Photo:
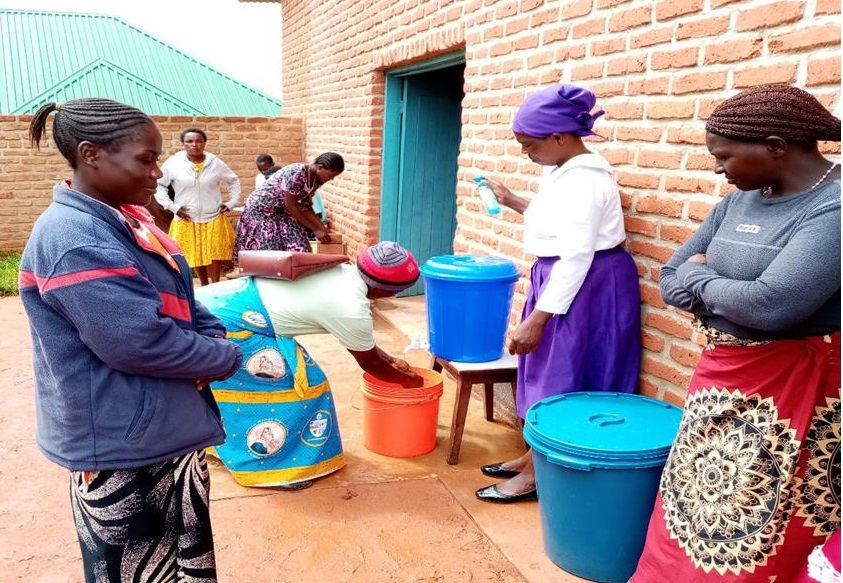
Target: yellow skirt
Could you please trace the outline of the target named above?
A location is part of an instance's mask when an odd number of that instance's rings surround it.
[[[200,267],[209,265],[214,261],[231,261],[235,235],[234,229],[225,215],[221,214],[215,219],[206,223],[199,223],[174,217],[169,230],[169,236],[177,242],[182,250],[190,267]]]

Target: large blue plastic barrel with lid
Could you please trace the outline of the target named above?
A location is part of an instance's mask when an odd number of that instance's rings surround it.
[[[642,552],[661,474],[680,423],[682,411],[671,404],[644,396],[610,392],[578,392],[546,398],[528,409],[525,420],[524,436],[533,453],[545,552],[557,566],[580,577],[604,583],[625,583],[632,575]]]
[[[512,261],[495,256],[473,255],[443,255],[429,258],[420,269],[424,281],[430,352],[435,355],[455,362],[486,362],[496,360],[502,356],[507,326],[515,285],[521,274]]]

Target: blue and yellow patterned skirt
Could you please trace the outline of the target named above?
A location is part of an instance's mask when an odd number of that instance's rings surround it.
[[[243,364],[236,374],[225,381],[214,382],[211,386],[221,411],[227,436],[225,443],[216,447],[214,452],[231,472],[237,482],[245,486],[265,487],[285,485],[326,475],[342,468],[345,464],[335,407],[329,384],[323,372],[303,347],[292,338],[276,336],[252,278],[244,277],[197,290],[197,299],[225,323],[228,339],[238,344],[243,352]]]

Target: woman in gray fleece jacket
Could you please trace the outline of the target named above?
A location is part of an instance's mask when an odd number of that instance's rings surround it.
[[[793,581],[811,551],[840,527],[840,167],[821,154],[817,141],[840,141],[841,123],[808,92],[785,85],[763,85],[744,91],[720,103],[707,121],[706,145],[715,159],[715,170],[735,187],[712,211],[689,241],[679,248],[661,271],[660,288],[666,303],[694,314],[696,329],[709,340],[690,383],[679,432],[665,467],[642,558],[630,583],[760,583]]]

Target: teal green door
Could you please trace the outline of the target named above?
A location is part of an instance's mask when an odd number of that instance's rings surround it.
[[[395,241],[412,251],[420,265],[433,256],[452,253],[456,221],[456,180],[461,133],[461,104],[463,97],[463,64],[432,71],[388,78],[387,97],[387,122],[384,130],[393,134],[388,137],[385,133],[384,154],[384,183],[381,220],[381,239]],[[424,293],[423,283],[419,282],[401,295],[418,295]]]

